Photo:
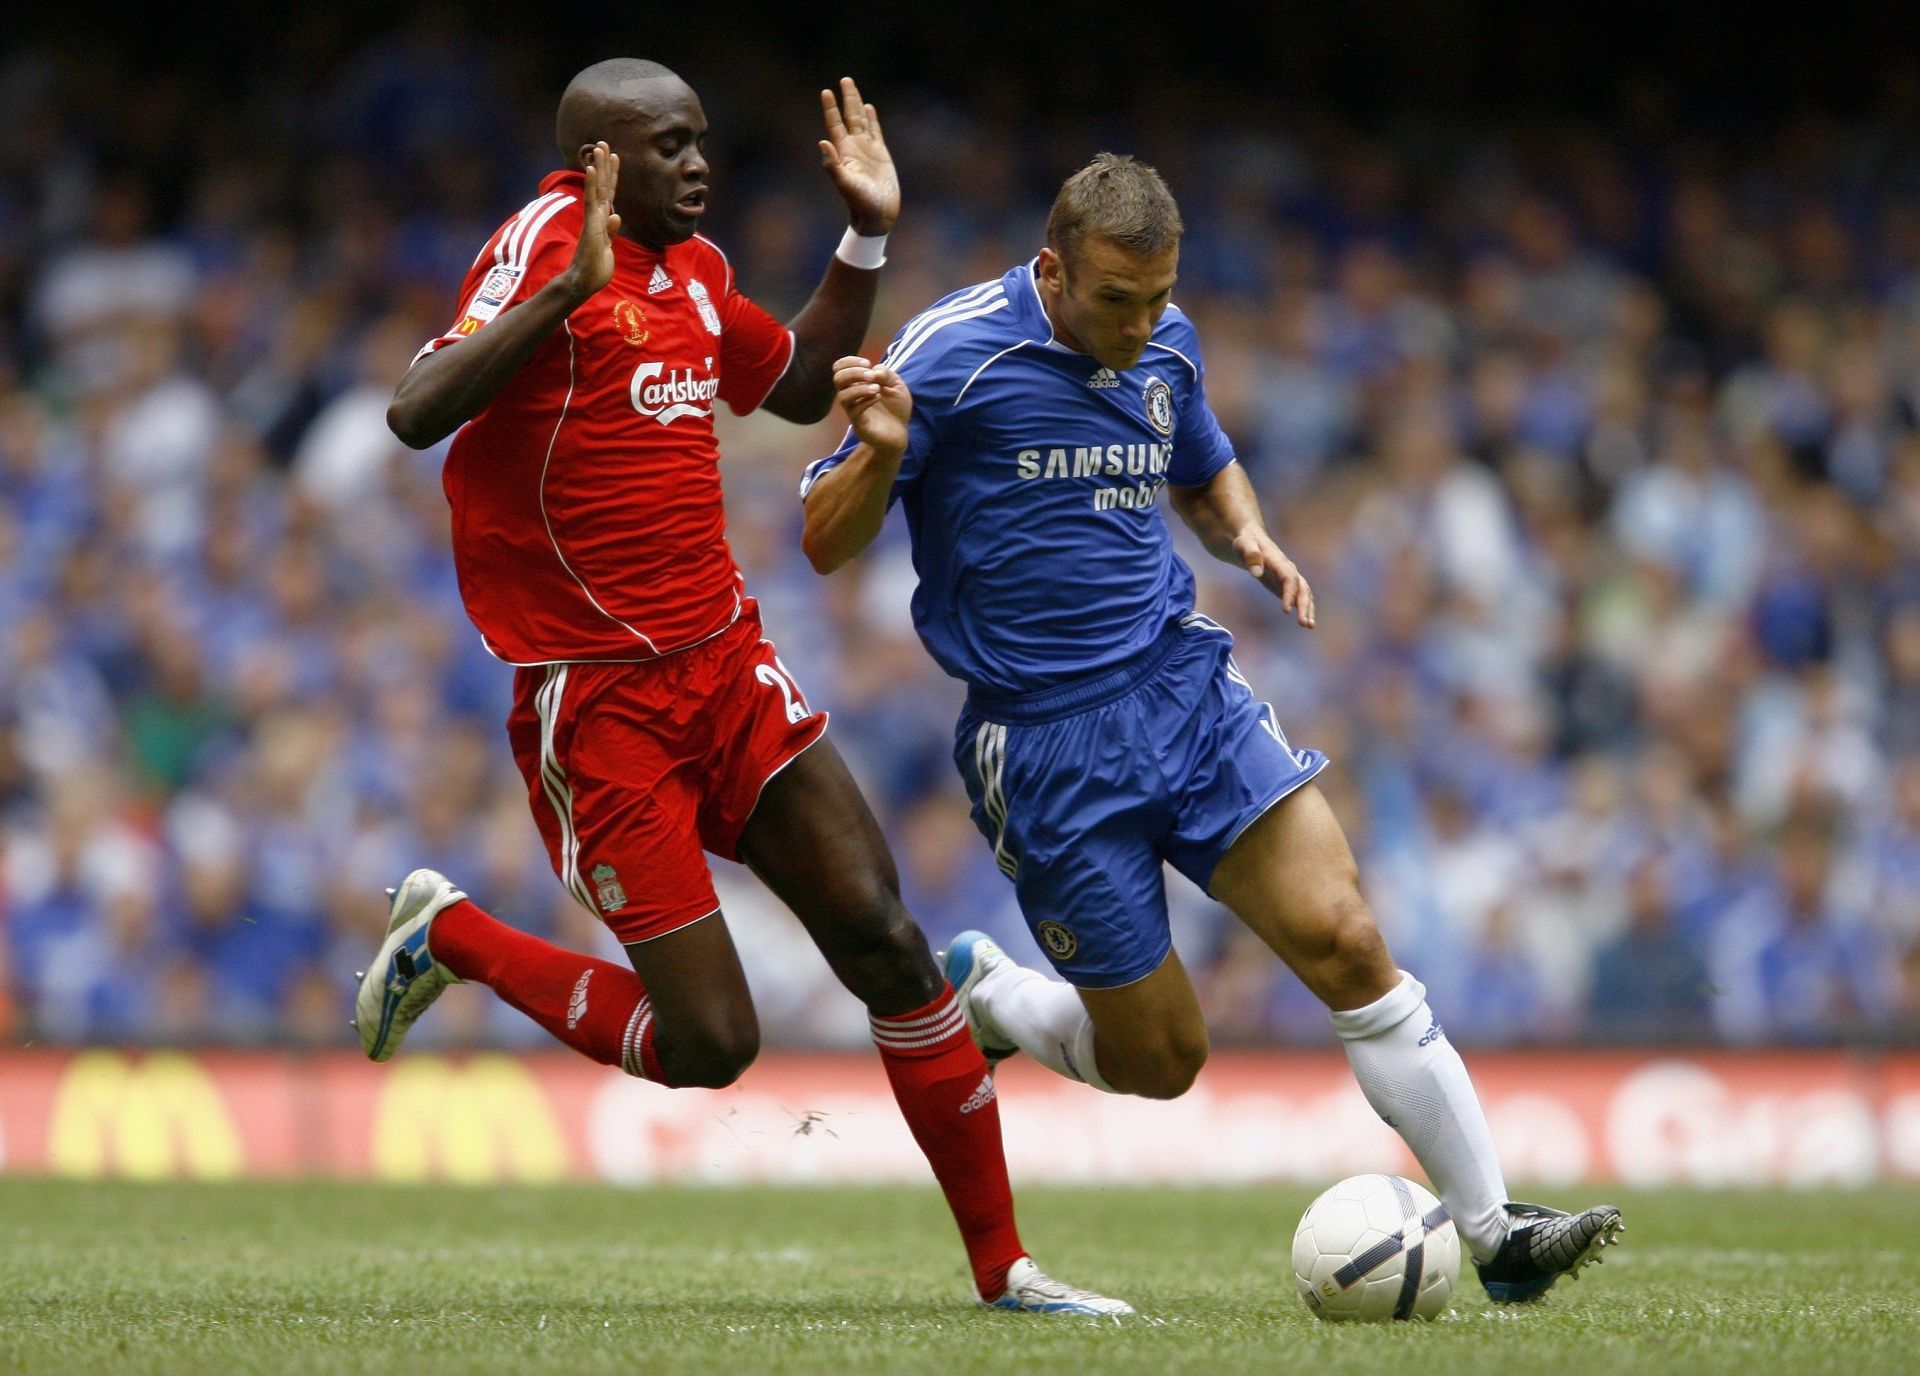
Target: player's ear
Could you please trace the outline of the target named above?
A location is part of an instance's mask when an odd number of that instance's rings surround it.
[[[585,171],[592,166],[592,156],[598,144],[589,143],[581,145],[576,153],[576,166],[578,170]]]
[[[1065,265],[1061,256],[1050,245],[1042,247],[1039,253],[1036,266],[1036,275],[1051,289],[1056,291],[1063,290],[1065,283]]]

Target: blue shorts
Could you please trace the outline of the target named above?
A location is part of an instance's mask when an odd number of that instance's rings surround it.
[[[1122,668],[1024,698],[972,692],[956,728],[955,757],[968,790],[975,824],[993,846],[996,862],[1015,884],[1020,905],[1039,944],[1065,979],[1082,988],[1115,988],[1134,982],[1156,970],[1172,946],[1161,863],[1169,862],[1204,890],[1229,847],[1255,819],[1326,767],[1322,752],[1290,748],[1269,705],[1258,700],[1231,657],[1232,637],[1216,623],[1191,613]]]

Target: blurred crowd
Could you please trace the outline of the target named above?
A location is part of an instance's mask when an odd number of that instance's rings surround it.
[[[1465,1043],[1875,1041],[1920,1029],[1920,151],[1911,101],[1869,121],[1790,116],[1730,133],[1691,129],[1652,98],[1623,123],[1410,124],[1385,133],[1226,90],[1033,128],[1012,92],[939,97],[898,73],[858,73],[881,108],[906,188],[873,342],[934,298],[1032,255],[1057,181],[1103,145],[1136,152],[1166,172],[1188,222],[1177,298],[1201,326],[1213,404],[1322,609],[1312,634],[1179,531],[1207,611],[1237,633],[1239,662],[1296,742],[1330,752],[1325,776],[1388,940]],[[493,912],[568,944],[619,953],[550,875],[503,732],[511,670],[489,659],[458,603],[436,451],[408,452],[386,432],[384,407],[414,348],[445,327],[470,256],[549,168],[553,86],[521,53],[433,19],[303,64],[298,36],[225,91],[98,55],[21,47],[0,59],[0,1020],[13,1040],[349,1044],[349,978],[375,948],[387,886],[418,864],[443,869]],[[722,423],[733,547],[785,660],[832,726],[894,844],[908,902],[934,942],[975,925],[1043,964],[972,822],[949,753],[959,694],[918,647],[906,610],[913,577],[897,523],[859,564],[823,581],[798,554],[797,474],[839,437],[757,416]],[[817,160],[809,77],[687,69],[713,120],[714,234],[751,293],[782,314],[803,303],[843,224]],[[1326,1042],[1325,1010],[1232,918],[1169,871],[1177,939],[1220,1043]],[[742,870],[715,864],[771,1042],[857,1045],[866,1025],[793,922]],[[477,991],[454,990],[418,1037],[535,1046],[541,1033]]]

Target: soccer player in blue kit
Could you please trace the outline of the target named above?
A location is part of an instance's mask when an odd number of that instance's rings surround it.
[[[1325,1002],[1366,1099],[1404,1139],[1433,1182],[1495,1301],[1532,1300],[1618,1239],[1620,1211],[1604,1204],[1575,1214],[1510,1201],[1486,1121],[1465,1067],[1413,976],[1397,969],[1359,889],[1357,867],[1338,821],[1313,781],[1327,757],[1292,745],[1232,660],[1230,634],[1194,610],[1194,582],[1156,505],[1162,491],[1211,554],[1256,576],[1305,629],[1316,624],[1311,586],[1265,530],[1253,490],[1207,403],[1201,350],[1193,324],[1172,302],[1182,225],[1173,197],[1153,168],[1105,153],[1063,184],[1036,259],[943,300],[906,324],[878,364],[853,356],[836,363],[836,390],[852,425],[839,451],[810,465],[802,482],[805,551],[816,570],[830,573],[869,545],[895,499],[904,506],[918,580],[911,613],[930,654],[969,688],[954,747],[977,822],[1063,984],[1018,965],[982,933],[963,933],[945,955],[970,1027],[991,1062],[1023,1049],[1054,1071],[1108,1092],[1172,1099],[1190,1088],[1208,1053],[1207,1035],[1191,982],[1171,942],[1161,865],[1167,861],[1237,915]]]

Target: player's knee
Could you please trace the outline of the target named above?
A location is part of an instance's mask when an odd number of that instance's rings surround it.
[[[668,1083],[675,1087],[723,1088],[736,1082],[757,1057],[761,1045],[757,1021],[749,1021],[710,1025],[676,1037],[666,1038],[657,1043],[658,1054]]]
[[[1320,981],[1333,991],[1348,995],[1376,990],[1383,993],[1391,985],[1394,971],[1387,945],[1374,918],[1356,886],[1343,891],[1330,905],[1320,956]]]
[[[869,1005],[897,1006],[904,1001],[922,1004],[936,995],[940,979],[922,932],[896,896],[890,892],[875,898],[871,907],[853,922],[831,958],[835,969],[848,989]]]
[[[1209,1046],[1203,1028],[1195,1031],[1175,1033],[1149,1055],[1138,1058],[1126,1077],[1125,1090],[1132,1094],[1150,1099],[1167,1100],[1179,1098],[1191,1089],[1208,1058]]]
[[[902,903],[896,890],[882,886],[860,896],[849,926],[847,946],[860,958],[882,966],[906,962],[920,938],[919,930]]]
[[[1136,1096],[1158,1100],[1171,1100],[1181,1097],[1191,1089],[1206,1061],[1207,1050],[1203,1046],[1196,1053],[1175,1055],[1160,1059],[1138,1069],[1129,1087]]]
[[[670,1079],[676,1087],[724,1088],[737,1082],[758,1055],[757,1038],[754,1045],[706,1049],[699,1056],[688,1058],[689,1062],[684,1068],[670,1070]]]

